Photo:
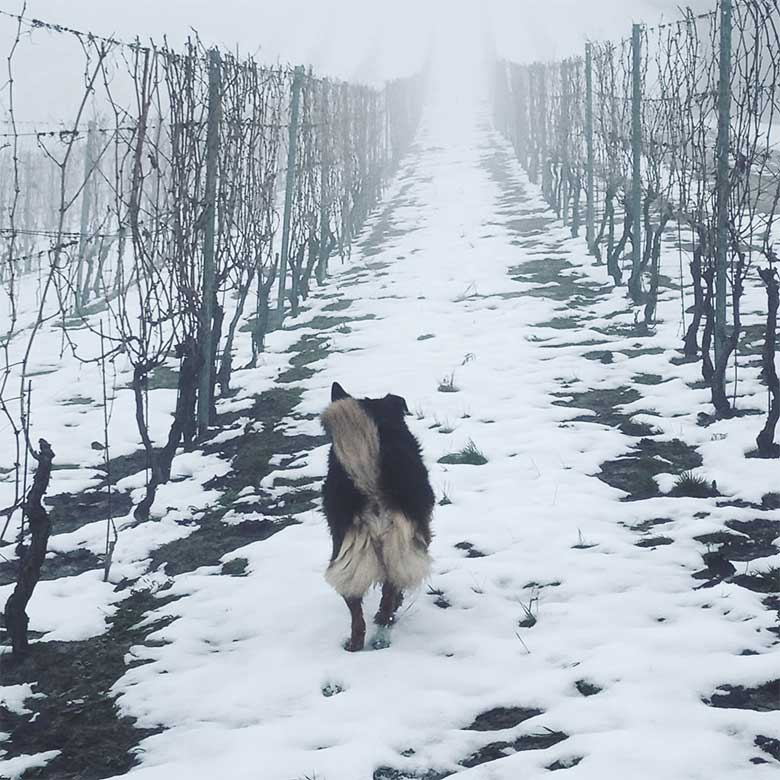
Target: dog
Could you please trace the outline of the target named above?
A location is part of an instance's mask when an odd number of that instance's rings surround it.
[[[325,575],[326,581],[344,598],[351,616],[351,634],[344,647],[351,652],[364,648],[366,627],[362,607],[363,597],[371,586],[382,584],[382,597],[373,622],[386,630],[393,624],[405,592],[419,586],[429,575],[431,562],[428,550],[431,539],[431,520],[435,500],[418,442],[407,426],[404,417],[411,414],[403,397],[389,394],[382,398],[353,398],[337,383],[332,384],[330,404],[321,415],[321,422],[332,443],[328,459],[328,469],[323,488],[323,508],[333,542],[331,559]]]

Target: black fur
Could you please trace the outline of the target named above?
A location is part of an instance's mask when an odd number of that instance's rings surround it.
[[[357,400],[378,426],[380,443],[380,487],[383,501],[391,508],[404,513],[415,525],[428,545],[431,538],[430,521],[435,499],[421,453],[420,445],[407,426],[404,417],[410,413],[405,398],[389,394],[379,399],[365,398]],[[354,484],[331,450],[329,454],[328,470],[323,489],[324,510],[333,541],[332,561],[337,557],[344,537],[354,518],[365,506],[367,499]],[[338,383],[333,383],[331,396],[333,401],[350,397]]]
[[[333,546],[331,560],[335,560],[339,553],[345,534],[353,522],[353,518],[363,510],[366,504],[366,498],[356,487],[335,455],[331,447],[328,459],[328,470],[323,489],[323,508],[332,538]]]

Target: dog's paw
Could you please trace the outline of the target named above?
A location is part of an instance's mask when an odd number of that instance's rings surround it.
[[[389,648],[391,644],[391,636],[389,627],[385,626],[379,626],[375,634],[369,643],[371,647],[376,650]]]
[[[359,638],[351,638],[345,641],[343,645],[344,649],[350,652],[357,652],[363,650],[364,646],[364,636]]]

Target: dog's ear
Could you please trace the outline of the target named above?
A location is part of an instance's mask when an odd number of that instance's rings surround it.
[[[412,416],[406,401],[403,397],[392,394],[385,395],[385,401],[395,414],[402,417],[405,416]]]
[[[342,387],[338,382],[333,382],[331,390],[331,401],[333,402],[347,398],[351,397]]]

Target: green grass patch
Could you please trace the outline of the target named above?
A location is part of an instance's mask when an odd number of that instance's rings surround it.
[[[489,461],[474,442],[470,439],[464,447],[458,451],[444,456],[438,460],[438,463],[452,465],[484,465]]]
[[[692,471],[688,470],[681,473],[676,480],[672,493],[677,496],[704,498],[712,497],[718,495],[718,491],[710,481]]]

